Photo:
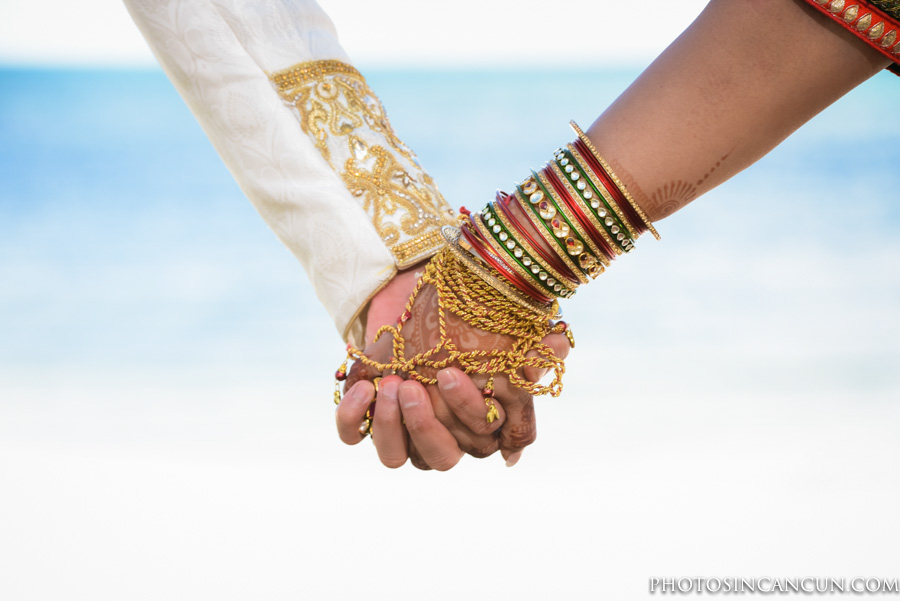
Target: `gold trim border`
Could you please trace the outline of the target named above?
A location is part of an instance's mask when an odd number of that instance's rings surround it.
[[[402,270],[415,264],[436,254],[445,246],[446,242],[439,229],[434,229],[412,240],[392,246],[390,250],[396,259],[398,268]]]
[[[365,79],[359,71],[350,65],[336,60],[321,60],[302,63],[281,71],[267,74],[269,78],[278,88],[282,92],[298,85],[319,79],[325,76],[336,74],[343,74],[350,75]]]

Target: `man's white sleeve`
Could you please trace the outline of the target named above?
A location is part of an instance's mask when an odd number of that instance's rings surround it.
[[[432,255],[441,247],[440,226],[453,222],[453,212],[411,151],[395,136],[380,102],[340,47],[332,22],[313,0],[125,0],[126,6],[165,71],[205,131],[235,179],[267,223],[303,265],[318,295],[344,338],[359,346],[364,345],[364,310],[372,296],[400,270]]]

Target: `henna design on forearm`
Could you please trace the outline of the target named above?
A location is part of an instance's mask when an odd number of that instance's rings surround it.
[[[638,204],[653,222],[663,219],[671,215],[685,206],[702,194],[701,187],[705,186],[712,175],[731,155],[733,149],[717,160],[713,166],[693,183],[684,179],[672,180],[658,187],[653,193],[648,196],[641,186],[624,166],[616,160],[610,161],[610,165],[613,170],[623,182]]]

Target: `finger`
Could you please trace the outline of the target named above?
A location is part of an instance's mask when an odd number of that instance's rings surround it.
[[[465,453],[478,458],[488,457],[499,450],[499,433],[495,431],[483,434],[476,433],[466,424],[460,420],[445,400],[438,386],[433,385],[426,387],[435,417],[450,433],[455,439],[459,448]],[[482,409],[481,423],[486,423],[487,406],[478,394]],[[475,390],[480,390],[473,380],[464,374],[463,378],[475,385]],[[501,408],[498,404],[494,404],[499,416]],[[496,419],[495,423],[499,423]]]
[[[352,445],[359,443],[364,437],[360,432],[360,425],[363,421],[367,410],[374,399],[375,393],[373,383],[363,380],[358,382],[345,394],[336,410],[336,420],[339,437],[345,444]]]
[[[415,381],[406,381],[399,386],[399,398],[402,414],[411,440],[421,457],[431,468],[441,471],[448,470],[457,464],[463,454],[452,435],[436,418],[429,398],[423,386]]]
[[[560,359],[565,360],[569,353],[571,346],[568,337],[564,334],[550,334],[543,338],[541,342],[546,345],[552,350],[554,355]],[[526,379],[532,382],[537,382],[543,378],[549,371],[548,369],[526,366],[524,369],[524,375]],[[533,350],[526,354],[527,357],[532,357],[539,356],[537,352]]]
[[[489,423],[487,416],[489,408],[484,396],[481,391],[464,372],[456,368],[450,367],[437,373],[438,389],[443,400],[463,425],[477,435],[485,435],[492,434],[504,423],[505,411],[499,402],[493,403],[497,410],[498,416]]]
[[[344,386],[344,392],[348,391],[354,384],[360,380],[371,380],[382,375],[380,371],[357,360],[350,367]],[[370,358],[376,361],[382,362],[389,358],[392,349],[390,336],[382,336],[379,340],[365,348],[365,355]]]
[[[408,449],[410,461],[414,466],[418,469],[427,471],[432,469],[424,460],[421,455],[416,448],[412,440],[409,440],[409,445]]]
[[[523,401],[505,404],[506,414],[506,421],[500,431],[500,446],[501,454],[509,467],[517,461],[525,447],[533,443],[536,439],[536,425],[533,400],[530,395]]]
[[[405,464],[408,456],[407,450],[408,440],[407,433],[401,422],[401,415],[398,397],[398,389],[403,379],[396,376],[390,376],[381,380],[378,388],[375,414],[373,420],[372,436],[379,458],[384,465],[390,468],[398,468]]]
[[[360,381],[367,380],[372,380],[376,377],[381,376],[380,372],[373,367],[366,365],[360,361],[355,361],[350,367],[347,377],[344,384],[344,391],[347,392]]]

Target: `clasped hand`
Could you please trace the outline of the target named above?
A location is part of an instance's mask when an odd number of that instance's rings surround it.
[[[507,379],[499,376],[494,379],[494,402],[499,416],[490,423],[486,417],[488,408],[482,390],[487,378],[481,375],[469,376],[456,367],[448,367],[428,376],[437,379],[437,385],[426,385],[388,373],[378,373],[357,362],[351,368],[336,415],[338,433],[344,443],[354,445],[365,439],[359,428],[372,402],[377,402],[370,432],[380,460],[386,467],[397,468],[409,461],[419,469],[447,470],[455,466],[466,453],[481,459],[500,451],[508,466],[515,465],[525,448],[536,440],[536,426],[533,397],[528,392],[510,385]],[[399,274],[373,298],[367,314],[365,355],[383,362],[392,354],[390,336],[372,342],[381,325],[396,324],[420,275],[413,269]],[[404,325],[404,340],[413,352],[433,346],[438,333],[436,292],[425,288],[416,298],[409,321]],[[469,349],[508,348],[514,341],[509,337],[485,333],[450,315],[448,322],[454,338]],[[558,357],[565,359],[571,346],[565,334],[550,334],[541,341],[551,348]],[[520,375],[536,383],[547,371],[526,366]],[[373,379],[381,377],[376,391]]]

